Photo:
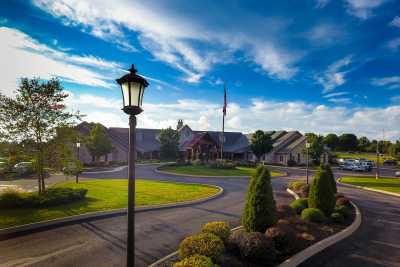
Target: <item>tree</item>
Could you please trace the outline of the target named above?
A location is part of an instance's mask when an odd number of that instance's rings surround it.
[[[46,157],[51,168],[61,171],[62,169],[71,165],[71,162],[74,162],[78,160],[76,154],[73,149],[78,141],[79,140],[78,133],[74,128],[70,127],[61,127],[56,129],[56,135],[48,144],[49,149],[47,150],[51,153],[46,153]]]
[[[162,129],[160,132],[159,138],[160,144],[160,158],[163,160],[167,160],[174,161],[178,158],[179,148],[179,133],[175,130],[174,130],[170,127],[166,129]]]
[[[323,136],[319,135],[311,134],[306,134],[308,142],[310,143],[310,147],[308,150],[309,155],[313,162],[319,164],[321,157],[324,151],[324,145],[323,140],[324,140]]]
[[[91,129],[91,130],[89,135],[86,141],[86,145],[91,155],[95,162],[97,162],[100,157],[106,155],[111,152],[113,148],[112,144],[105,127],[98,123]]]
[[[327,173],[327,177],[328,177],[333,191],[336,195],[337,192],[337,187],[335,178],[332,170],[330,166],[331,165],[324,165],[322,166]]]
[[[35,151],[35,165],[38,178],[38,188],[40,194],[45,191],[44,170],[45,160],[44,156],[47,143],[50,139],[54,137],[57,128],[64,126],[71,126],[75,124],[76,119],[81,119],[79,113],[71,113],[66,111],[64,100],[69,96],[64,91],[58,79],[53,79],[43,82],[38,78],[30,79],[26,78],[22,78],[19,87],[16,91],[15,98],[8,97],[0,93],[0,139],[20,143],[26,141],[33,143]]]
[[[396,141],[397,142],[393,144],[391,148],[391,152],[392,156],[393,156],[398,160],[400,160],[400,139]]]
[[[334,150],[338,147],[339,143],[339,137],[335,134],[332,133],[327,135],[324,138],[323,143],[327,146],[332,150]]]
[[[265,133],[261,130],[257,130],[252,136],[251,138],[251,142],[250,147],[253,153],[256,157],[257,158],[257,162],[259,162],[261,156],[270,152],[273,149],[271,137],[270,135]]]
[[[369,149],[368,148],[371,144],[371,143],[367,137],[363,136],[358,139],[358,149],[361,151],[365,152]]]
[[[320,166],[317,171],[315,175],[310,188],[308,200],[308,204],[309,208],[317,208],[324,212],[325,215],[328,216],[333,212],[335,205],[335,194],[330,180],[329,173],[323,168],[325,167]]]
[[[244,212],[242,218],[242,223],[245,228],[247,232],[260,232],[264,233],[266,229],[276,224],[277,219],[276,210],[276,204],[274,199],[272,187],[271,183],[271,179],[269,170],[265,166],[261,165],[256,168],[256,173],[252,176],[248,190],[247,195]]]
[[[357,137],[353,134],[342,134],[339,138],[339,146],[341,150],[346,151],[355,151],[357,150],[358,142]]]

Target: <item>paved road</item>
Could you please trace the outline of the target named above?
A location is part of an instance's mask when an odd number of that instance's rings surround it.
[[[37,233],[21,236],[6,240],[0,241],[0,266],[18,266],[22,265],[35,266],[123,266],[125,257],[126,235],[126,217],[121,216],[98,220],[56,228]],[[135,236],[136,244],[135,255],[137,262],[137,266],[146,266],[176,249],[181,239],[187,235],[198,231],[203,223],[215,220],[222,220],[230,222],[232,226],[240,225],[240,216],[249,179],[243,178],[188,178],[154,173],[155,166],[140,166],[137,170],[137,176],[149,179],[161,179],[184,182],[198,182],[218,185],[224,188],[225,192],[222,196],[214,200],[193,206],[136,213],[136,223]],[[289,195],[283,191],[287,182],[278,178],[273,181],[277,200],[286,202],[290,200]],[[121,178],[127,176],[126,170],[104,175],[96,174],[85,175],[99,178],[105,177]]]
[[[0,266],[123,266],[125,257],[126,217],[119,216],[111,218],[96,220],[80,224],[75,224],[0,241]],[[188,178],[164,175],[154,173],[154,166],[140,166],[137,170],[138,177],[149,179],[163,179],[175,181],[194,182],[201,182],[219,185],[225,189],[225,193],[220,197],[214,200],[193,206],[136,213],[136,247],[135,254],[137,261],[137,266],[146,266],[150,263],[176,249],[181,239],[188,234],[198,231],[203,223],[214,220],[223,220],[228,221],[234,226],[239,225],[248,179],[242,178]],[[301,266],[343,266],[352,264],[354,266],[400,266],[400,238],[400,199],[393,197],[389,197],[374,193],[351,189],[341,188],[339,189],[349,195],[361,209],[364,217],[360,230],[353,236],[319,254]],[[277,201],[286,202],[291,200],[285,190],[285,186],[290,178],[276,178],[272,180]],[[108,173],[104,175],[92,174],[96,178],[108,177],[121,178],[127,176],[126,169],[115,173]],[[304,171],[290,169],[291,176],[296,178],[304,176]]]

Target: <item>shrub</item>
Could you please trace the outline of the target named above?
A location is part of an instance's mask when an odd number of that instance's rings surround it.
[[[213,234],[207,233],[200,233],[200,234],[192,236],[187,237],[180,243],[179,248],[179,254],[181,259],[192,256],[197,254],[206,256],[211,258],[214,262],[219,262],[220,259],[224,251],[224,244],[222,240],[217,236]]]
[[[198,166],[202,165],[202,161],[200,159],[196,159],[192,161],[192,163],[194,166]]]
[[[296,215],[296,213],[294,209],[290,206],[288,205],[278,204],[276,208],[277,214],[278,219],[289,218],[295,215]]]
[[[227,250],[232,252],[235,254],[239,254],[240,250],[240,248],[239,244],[246,233],[247,232],[243,229],[232,231],[228,238],[226,244],[226,246]]]
[[[243,215],[242,220],[243,225],[248,232],[256,231],[259,232],[265,232],[266,229],[272,226],[276,223],[277,219],[276,214],[276,209],[275,202],[272,189],[270,173],[268,169],[264,166],[260,165],[256,170],[256,173],[252,176],[247,194],[247,198]]]
[[[75,201],[84,199],[87,193],[87,189],[58,188],[57,188],[50,188],[40,195],[36,192],[30,193],[26,193],[15,191],[6,191],[0,195],[0,208],[42,208],[54,206],[69,203]]]
[[[233,169],[237,166],[232,162],[230,162],[226,160],[217,159],[217,160],[210,164],[208,165],[212,168],[221,169]]]
[[[333,212],[335,205],[335,194],[332,188],[330,177],[328,172],[324,168],[320,166],[312,182],[310,189],[308,200],[308,208],[315,208],[319,209],[324,212],[325,215],[328,216]]]
[[[328,179],[329,177],[329,182],[334,193],[335,195],[337,192],[337,186],[334,175],[330,166],[331,165],[327,165],[323,166],[323,167],[327,174]]]
[[[300,181],[294,181],[290,182],[288,187],[291,189],[296,191],[300,189],[305,183]]]
[[[246,233],[242,236],[242,240],[239,244],[240,249],[240,253],[243,258],[251,262],[264,264],[262,266],[270,265],[274,263],[276,256],[275,248],[272,239],[263,234],[259,232],[253,232],[249,233]]]
[[[349,199],[348,199],[344,197],[339,197],[341,198],[337,198],[336,203],[336,207],[343,206],[351,207],[351,203],[350,203]]]
[[[274,242],[275,247],[277,251],[280,256],[284,256],[289,254],[292,252],[295,247],[296,241],[296,235],[295,231],[290,228],[290,226],[286,225],[280,225],[280,226],[268,228],[266,232],[266,235],[271,238]]]
[[[303,184],[299,189],[297,193],[302,197],[304,198],[308,198],[310,185],[308,184]]]
[[[228,238],[230,234],[230,229],[229,225],[225,222],[219,221],[215,221],[217,222],[210,222],[205,224],[202,228],[202,232],[205,233],[209,233],[214,234],[220,238],[225,242]]]
[[[308,199],[306,198],[299,198],[301,199],[294,200],[290,205],[291,208],[294,209],[297,214],[301,214],[301,213],[304,209],[308,208]]]
[[[347,219],[351,217],[352,213],[351,209],[346,206],[338,206],[340,207],[336,207],[334,211],[343,215],[344,219]]]
[[[173,265],[173,267],[194,267],[192,266],[201,267],[215,267],[215,266],[210,258],[202,255],[193,255],[178,262]]]
[[[331,214],[331,218],[333,222],[340,224],[344,223],[345,219],[343,215],[341,213],[337,212],[334,212]]]
[[[306,208],[308,209],[304,209],[301,214],[301,218],[305,221],[312,222],[321,223],[325,221],[325,217],[323,212],[320,210],[316,208]]]

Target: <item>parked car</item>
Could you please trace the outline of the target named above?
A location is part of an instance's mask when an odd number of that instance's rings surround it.
[[[371,171],[373,167],[373,165],[371,161],[363,161],[360,163],[361,167],[362,165],[364,169],[365,167],[365,171]]]
[[[22,174],[30,172],[33,170],[33,163],[31,162],[19,162],[13,166],[13,171],[18,172],[16,173]]]
[[[353,164],[351,163],[345,162],[340,164],[339,165],[339,169],[344,170],[353,170],[353,166],[352,168]]]
[[[396,171],[395,174],[396,177],[400,177],[400,171]]]
[[[362,171],[360,172],[368,171],[368,167],[365,165],[361,163],[355,163],[351,165],[351,170],[354,171]]]
[[[394,160],[385,160],[383,163],[383,165],[392,166],[394,166],[398,163]]]

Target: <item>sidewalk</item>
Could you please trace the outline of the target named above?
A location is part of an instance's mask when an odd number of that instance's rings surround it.
[[[9,181],[0,181],[0,192],[8,188],[13,188],[20,189],[22,190],[31,192],[32,191],[37,191],[38,189],[37,182],[38,184],[37,178],[25,178],[21,179],[17,179]],[[76,177],[70,176],[66,176],[62,174],[54,174],[44,180],[47,187],[56,183],[67,181],[74,181]]]

